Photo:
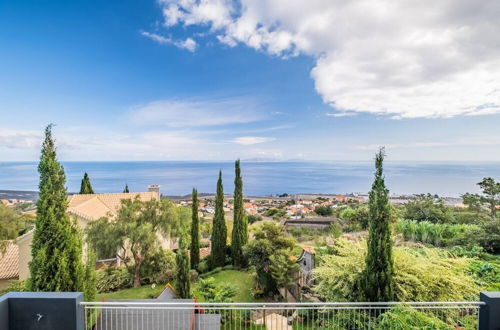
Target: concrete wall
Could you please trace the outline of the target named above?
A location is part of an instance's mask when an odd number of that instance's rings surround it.
[[[30,274],[28,265],[32,258],[31,253],[31,245],[33,236],[33,232],[30,233],[32,234],[28,234],[20,239],[16,242],[18,246],[19,256],[19,280],[25,280],[29,278]]]
[[[11,292],[1,297],[0,304],[0,323],[0,329],[4,330],[24,330],[28,329],[39,330],[84,330],[84,310],[80,303],[83,299],[83,293],[73,292]]]

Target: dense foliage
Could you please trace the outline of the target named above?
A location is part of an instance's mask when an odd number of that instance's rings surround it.
[[[142,269],[161,249],[161,237],[167,237],[171,234],[175,234],[183,224],[189,223],[189,210],[182,207],[176,207],[170,200],[153,200],[144,202],[136,198],[132,200],[122,200],[122,204],[116,219],[102,218],[89,224],[86,231],[89,245],[96,249],[99,256],[118,256],[132,274],[134,287],[140,286],[142,281],[141,275]]]
[[[199,208],[198,195],[197,190],[193,188],[192,193],[192,213],[191,230],[190,257],[190,261],[191,269],[197,269],[200,261],[200,246],[199,239],[200,241],[199,227],[198,206]]]
[[[219,171],[219,175],[217,183],[217,187],[215,201],[215,212],[213,220],[212,232],[211,239],[211,252],[210,259],[212,268],[220,267],[225,265],[226,261],[227,228],[226,226],[224,214],[224,196],[222,180],[222,173],[223,172]]]
[[[207,278],[200,278],[198,281],[198,292],[202,297],[204,301],[209,302],[232,302],[232,298],[236,295],[237,291],[236,287],[229,285],[222,284],[218,285],[215,282],[215,280],[212,276]]]
[[[477,300],[479,288],[472,277],[468,273],[471,260],[466,258],[454,258],[447,253],[433,248],[413,249],[405,247],[394,247],[394,299],[398,301],[462,301]],[[364,241],[355,243],[340,237],[335,245],[329,248],[329,252],[321,257],[320,264],[314,271],[314,278],[317,284],[314,289],[320,297],[328,301],[353,301],[359,299],[361,289],[359,280],[365,268],[366,245]]]
[[[340,218],[344,221],[346,225],[346,229],[349,231],[364,230],[368,228],[369,220],[369,208],[365,205],[361,205],[355,208],[348,207],[344,209],[340,212]]]
[[[243,185],[240,166],[240,160],[235,161],[235,176],[234,185],[235,183],[234,197],[233,226],[231,240],[231,253],[233,264],[236,266],[241,267],[245,266],[245,261],[243,253],[243,246],[248,242],[248,222],[243,205]]]
[[[453,215],[450,208],[446,207],[443,200],[429,195],[420,195],[408,202],[404,206],[404,210],[403,217],[407,219],[411,219],[417,221],[426,221],[434,223],[449,223],[453,221]]]
[[[392,301],[394,297],[394,285],[393,278],[394,272],[390,223],[391,214],[388,196],[388,190],[385,186],[383,171],[384,150],[382,147],[377,154],[375,160],[376,171],[372,189],[369,194],[369,234],[367,243],[368,247],[366,258],[366,266],[363,272],[360,283],[363,290],[363,297],[368,301]]]
[[[427,221],[423,221],[419,222],[414,220],[405,220],[401,219],[397,221],[395,228],[396,231],[402,234],[405,239],[410,240],[419,241],[419,242],[432,244],[436,246],[449,246],[456,245],[465,240],[466,240],[470,233],[476,232],[481,229],[477,225],[463,224],[434,223]]]
[[[334,215],[333,214],[333,210],[331,206],[319,206],[315,208],[314,212],[319,215],[325,217]]]
[[[0,257],[3,252],[7,242],[5,241],[14,239],[18,237],[24,231],[30,228],[34,225],[34,219],[30,216],[22,214],[14,208],[8,207],[0,203]]]
[[[127,288],[132,286],[132,280],[131,275],[125,267],[120,267],[116,268],[109,268],[101,270],[96,271],[96,288],[99,293],[111,292]]]
[[[250,266],[254,268],[256,272],[256,288],[257,293],[265,294],[269,294],[273,292],[277,289],[277,283],[271,272],[272,256],[280,254],[291,256],[295,242],[292,238],[286,237],[284,227],[272,222],[264,222],[259,225],[253,234],[254,240],[250,241],[244,248],[244,252]]]
[[[38,170],[40,175],[39,190],[39,198],[37,202],[37,212],[36,225],[32,242],[32,260],[29,265],[31,276],[29,282],[29,288],[33,291],[85,291],[85,269],[82,259],[82,239],[76,224],[72,222],[67,213],[67,193],[65,185],[66,179],[63,168],[57,160],[55,142],[52,136],[52,126],[48,125],[46,129]]]

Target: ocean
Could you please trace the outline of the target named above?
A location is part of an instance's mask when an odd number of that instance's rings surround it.
[[[190,193],[192,188],[196,187],[200,193],[214,193],[218,172],[222,169],[225,192],[233,193],[234,170],[232,162],[159,161],[146,161],[144,162],[62,162],[67,176],[68,192],[78,192],[83,173],[88,172],[95,192],[122,192],[126,183],[132,191],[145,191],[150,184],[157,184],[161,186],[161,193],[165,195],[185,195]],[[311,162],[299,161],[277,162],[242,162],[242,173],[244,181],[244,194],[251,196],[265,196],[286,193],[332,193],[369,192],[373,177],[373,162]],[[402,194],[429,193],[450,197],[457,197],[466,192],[478,192],[477,182],[488,176],[500,180],[500,163],[439,163],[385,162],[386,184],[391,193]],[[36,191],[38,184],[37,162],[0,162],[0,190],[15,190]]]

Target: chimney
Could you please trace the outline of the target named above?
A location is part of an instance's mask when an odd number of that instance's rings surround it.
[[[148,188],[148,192],[152,192],[156,193],[156,196],[159,201],[160,199],[160,186],[158,185],[149,185]]]

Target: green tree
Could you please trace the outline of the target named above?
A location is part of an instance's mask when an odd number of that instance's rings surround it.
[[[394,273],[392,246],[390,223],[390,207],[388,197],[388,190],[385,186],[383,171],[383,162],[385,155],[384,148],[381,148],[377,154],[375,160],[376,173],[372,188],[369,194],[369,211],[370,217],[369,224],[368,249],[365,262],[366,266],[361,279],[361,287],[364,292],[364,298],[369,301],[391,301],[394,297],[394,281],[393,277]]]
[[[500,182],[497,183],[492,177],[488,177],[479,182],[478,184],[483,191],[482,201],[488,205],[490,210],[490,214],[492,218],[496,218],[496,214],[497,206],[500,205]]]
[[[86,171],[84,174],[84,176],[81,182],[80,194],[94,194],[93,188],[92,188],[90,180],[88,175]]]
[[[462,195],[463,204],[467,206],[469,210],[477,212],[480,212],[482,207],[482,203],[481,196],[477,194],[467,193],[466,193]]]
[[[197,190],[193,188],[192,193],[192,210],[191,233],[190,256],[191,269],[197,269],[200,261],[200,250],[199,252],[200,246],[199,240],[200,238],[199,229],[198,206],[199,206],[198,199],[198,195]]]
[[[25,231],[33,226],[35,220],[29,215],[24,215],[14,208],[8,207],[0,203],[0,258],[5,249],[9,242],[8,240],[15,239]]]
[[[32,242],[32,260],[29,265],[31,276],[29,282],[30,291],[84,291],[85,270],[82,260],[82,242],[80,233],[66,212],[67,206],[67,193],[65,185],[66,180],[63,168],[57,160],[55,142],[52,136],[52,124],[45,129],[45,139],[43,143],[38,170],[40,175],[39,190],[39,198],[37,202],[37,210],[36,225]]]
[[[187,223],[190,215],[181,207],[176,207],[170,200],[153,200],[144,202],[136,198],[132,200],[124,199],[116,219],[102,218],[89,224],[87,231],[88,242],[98,253],[102,257],[116,256],[122,260],[132,276],[134,288],[141,285],[143,269],[151,258],[155,257],[161,250],[161,243],[159,235],[166,237],[179,231],[182,223]],[[132,261],[127,255],[132,255]]]
[[[127,183],[123,191],[123,193],[129,193],[129,188]]]
[[[254,240],[250,241],[244,248],[245,257],[248,261],[249,265],[253,267],[256,271],[258,287],[266,294],[273,293],[276,289],[277,284],[271,272],[271,256],[279,254],[282,254],[290,256],[295,245],[295,239],[286,236],[284,227],[273,222],[264,222],[254,233]]]
[[[190,298],[191,296],[190,282],[189,271],[189,256],[186,248],[184,234],[182,233],[179,239],[179,246],[176,253],[176,272],[175,289],[178,296],[183,299]]]
[[[211,239],[211,262],[212,268],[224,266],[226,261],[227,228],[226,226],[224,214],[224,197],[222,179],[222,173],[223,172],[219,171],[219,175],[217,183],[217,189],[215,199],[215,212],[213,220],[212,232]]]
[[[86,301],[94,301],[95,297],[97,293],[97,286],[96,288],[97,282],[95,269],[96,261],[96,257],[95,252],[89,249],[87,257],[87,261],[85,267],[85,273],[84,294]]]
[[[403,218],[419,221],[427,221],[435,223],[446,223],[453,222],[454,218],[450,208],[445,205],[443,200],[434,196],[428,195],[419,195],[414,198],[405,204],[404,207]]]
[[[235,266],[241,267],[245,266],[245,262],[243,252],[243,246],[248,242],[248,222],[243,205],[243,185],[240,166],[240,160],[235,161],[235,178],[234,182],[235,186],[234,195],[234,209],[233,226],[231,244],[232,259]]]
[[[321,216],[323,216],[325,217],[333,215],[333,209],[329,206],[319,206],[314,209],[315,213]]]
[[[300,266],[296,262],[291,259],[289,254],[285,253],[281,250],[275,254],[271,255],[269,258],[270,263],[269,268],[270,273],[273,278],[278,286],[286,289],[285,294],[285,299],[287,294],[289,287],[295,283],[296,279],[296,275],[299,270]]]

